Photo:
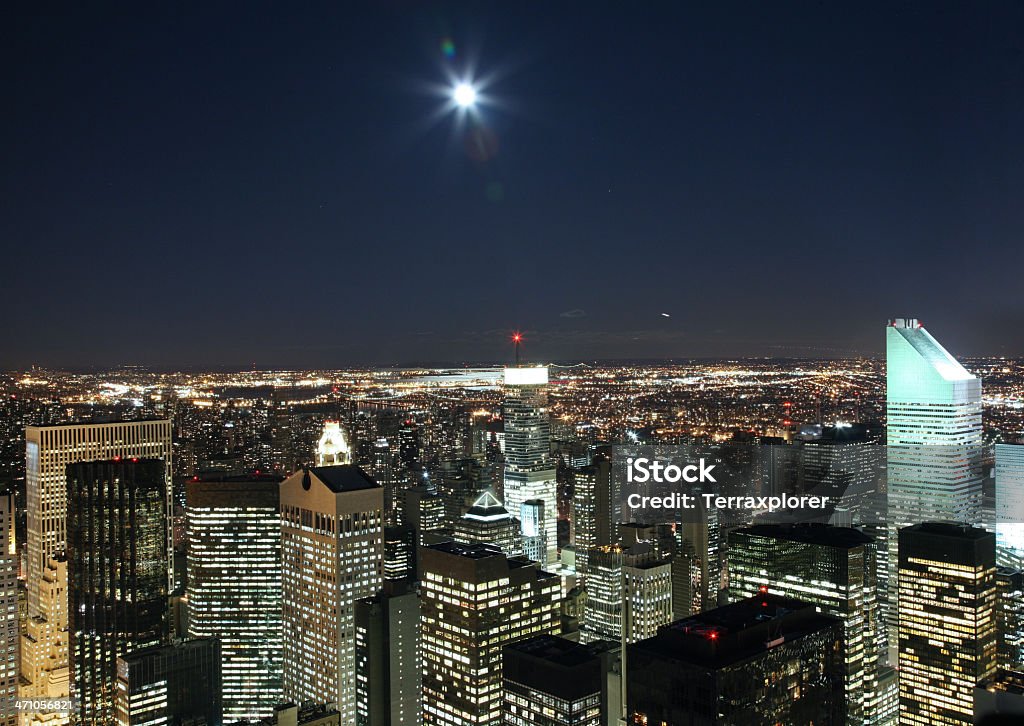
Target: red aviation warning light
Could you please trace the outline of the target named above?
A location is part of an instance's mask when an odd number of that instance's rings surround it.
[[[515,348],[515,363],[517,367],[520,365],[520,344],[522,340],[522,335],[520,331],[515,331],[512,335],[512,340],[514,344]]]

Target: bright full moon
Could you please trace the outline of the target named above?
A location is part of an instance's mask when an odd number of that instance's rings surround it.
[[[477,98],[477,94],[474,88],[470,85],[466,83],[460,83],[453,89],[453,98],[455,102],[459,107],[466,108],[470,107],[475,104]]]

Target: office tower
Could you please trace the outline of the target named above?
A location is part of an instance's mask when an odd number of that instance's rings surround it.
[[[946,523],[919,523],[899,531],[898,546],[899,620],[898,635],[900,724],[973,724],[974,686],[996,672],[996,633],[995,538],[993,534],[977,528]]]
[[[998,567],[996,573],[996,584],[997,594],[996,607],[997,663],[999,668],[1010,670],[1018,670],[1024,667],[1024,578],[1021,571],[1003,567]]]
[[[589,551],[596,547],[611,545],[619,540],[617,511],[619,498],[614,491],[610,459],[600,453],[594,457],[592,464],[573,470],[574,492],[572,508],[572,540],[576,550],[576,570],[579,578],[585,582],[588,570],[587,559]]]
[[[351,463],[351,450],[344,433],[339,422],[331,421],[325,421],[322,434],[318,442],[316,452],[317,466],[333,466]]]
[[[422,723],[422,667],[420,643],[420,601],[417,593],[387,586],[383,591],[372,597],[358,600],[355,605],[356,721],[356,726],[417,726]]]
[[[713,606],[711,595],[717,595],[717,583],[711,588],[712,569],[710,567],[710,531],[705,511],[703,516],[694,521],[678,523],[676,527],[676,542],[671,560],[673,619],[681,619],[702,611]]]
[[[430,470],[430,477],[428,486],[432,486],[445,503],[445,526],[452,532],[458,521],[482,492],[490,488],[489,474],[481,463],[474,459],[461,459],[450,461],[442,461]]]
[[[225,722],[222,717],[221,678],[221,660],[219,644],[217,638],[202,638],[138,650],[118,658],[115,710],[117,726],[149,726],[155,724],[203,724],[207,726],[220,726]]]
[[[78,702],[73,722],[103,726],[113,722],[118,658],[143,648],[163,644],[168,636],[168,532],[166,464],[160,459],[119,460],[72,463],[67,466],[67,513],[71,694]]]
[[[619,644],[609,641],[598,641],[589,645],[584,645],[552,635],[542,635],[504,647],[503,660],[503,723],[521,726],[544,723],[553,726],[603,726],[610,715],[617,720],[619,716],[619,692],[621,688],[618,672]]]
[[[423,695],[424,723],[460,726],[468,724],[492,726],[501,722],[502,690],[502,647],[539,634],[557,634],[560,626],[561,581],[558,577],[540,569],[538,564],[522,558],[508,558],[494,545],[448,542],[425,547],[421,552],[423,574],[422,587]]]
[[[994,476],[995,480],[996,530],[998,551],[1001,558],[1016,567],[1024,566],[1024,444],[996,444]]]
[[[29,699],[60,699],[69,697],[69,674],[67,618],[67,568],[64,564],[67,536],[67,502],[66,465],[80,461],[105,460],[117,457],[161,458],[166,462],[167,510],[171,508],[171,423],[165,419],[127,422],[26,427],[26,521],[27,527],[25,561],[27,606],[26,627],[22,636],[19,697]],[[54,724],[67,722],[66,716],[47,721]],[[46,622],[44,618],[56,618],[57,622]],[[168,540],[168,558],[173,550]],[[172,570],[168,565],[169,588]],[[37,720],[51,717],[40,715]]]
[[[505,438],[505,452],[504,495],[506,507],[512,512],[519,512],[523,502],[534,499],[541,499],[548,515],[545,519],[546,553],[544,558],[538,561],[544,566],[557,562],[557,516],[556,469],[550,453],[550,431],[546,395],[548,372],[547,367],[508,367],[504,372],[505,395],[503,410]]]
[[[661,628],[656,636],[627,646],[626,664],[627,723],[673,725],[844,724],[842,641],[842,624],[832,616],[818,612],[812,604],[772,595],[760,595],[693,616]]]
[[[871,506],[882,481],[886,463],[885,448],[869,442],[867,425],[840,422],[833,425],[816,424],[803,427],[794,446],[798,456],[798,467],[795,493],[829,497],[835,509],[822,515],[832,514],[832,523],[848,526],[857,523],[878,521]]]
[[[0,496],[0,726],[8,726],[17,723],[16,713],[13,708],[14,702],[18,695],[18,649],[19,645],[18,592],[17,581],[19,562],[15,539],[15,513],[14,494],[3,492]]]
[[[165,419],[127,422],[26,427],[26,497],[27,549],[26,572],[29,618],[39,615],[40,592],[38,586],[50,558],[65,552],[67,513],[66,465],[83,461],[110,460],[116,458],[158,458],[167,462],[165,470],[168,518],[172,508],[171,495],[171,422]],[[168,527],[168,554],[173,550]],[[169,578],[168,587],[173,586]]]
[[[20,678],[19,697],[59,700],[69,698],[69,635],[68,630],[67,591],[68,577],[66,556],[60,555],[49,560],[38,588],[41,594],[39,615],[26,620],[20,648]],[[22,713],[20,723],[24,726],[36,726],[43,724],[54,726],[68,723],[70,718],[67,713],[41,712],[33,714]]]
[[[295,469],[296,459],[293,438],[291,405],[279,387],[275,386],[272,391],[270,413],[272,464],[275,471],[283,475],[287,475]]]
[[[383,544],[383,490],[356,465],[308,468],[297,472],[281,483],[281,529],[284,652],[283,669],[284,698],[299,704],[307,700],[337,704],[345,726],[355,725],[354,601],[377,594],[382,582]]]
[[[653,636],[659,627],[672,621],[672,581],[670,561],[651,542],[634,542],[596,548],[590,551],[585,612],[582,627],[582,635],[585,641],[597,639],[623,640],[629,642]]]
[[[522,553],[521,536],[515,522],[501,502],[491,491],[487,490],[480,494],[468,511],[456,522],[454,538],[460,542],[492,544],[498,547],[508,556],[514,556]]]
[[[874,539],[854,529],[817,524],[764,524],[735,530],[728,535],[729,595],[732,602],[767,592],[814,604],[823,612],[838,618],[843,623],[846,715],[849,726],[874,723],[873,700],[876,691],[877,647],[878,614],[875,588],[876,568]]]
[[[275,706],[282,701],[282,630],[280,486],[281,478],[275,475],[252,475],[209,480],[194,480],[186,483],[186,525],[188,553],[187,621],[190,638],[219,638],[224,720],[229,723],[244,718],[259,718],[271,715]]]
[[[895,615],[898,609],[898,589],[895,578],[897,533],[900,528],[922,521],[953,521],[974,524],[980,520],[982,496],[981,454],[982,448],[982,428],[981,381],[970,373],[957,361],[914,319],[892,320],[886,331],[887,363],[886,390],[889,524],[888,540],[889,588],[887,608],[890,631],[890,649],[894,643]]]
[[[384,555],[382,577],[385,582],[395,582],[415,579],[416,565],[415,553],[417,548],[416,533],[413,527],[404,524],[395,526],[387,526],[383,528],[383,549]]]
[[[431,493],[425,486],[417,486],[405,491],[405,506],[403,518],[405,522],[412,525],[416,533],[418,547],[425,543],[424,534],[437,534],[444,531],[446,513],[443,498]]]
[[[544,501],[540,499],[529,499],[522,503],[520,509],[520,527],[522,551],[527,558],[538,562],[544,562],[548,550],[547,545],[547,537],[546,518],[550,515],[546,512]],[[550,516],[554,516],[553,511]]]
[[[419,426],[414,418],[410,416],[405,418],[400,426],[398,435],[399,455],[399,459],[406,468],[413,466],[421,461],[421,450]]]

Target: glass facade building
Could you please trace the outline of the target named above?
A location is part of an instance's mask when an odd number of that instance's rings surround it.
[[[67,467],[67,506],[71,696],[78,701],[78,711],[72,720],[76,723],[105,726],[113,722],[118,658],[136,650],[163,644],[168,636],[168,615],[167,490],[165,461],[157,459],[120,460],[73,463]]]
[[[728,534],[729,596],[732,602],[767,592],[814,604],[823,612],[835,616],[843,623],[846,714],[849,725],[875,723],[873,704],[876,691],[877,648],[878,612],[875,585],[876,576],[875,543],[872,538],[854,529],[817,524],[779,525],[771,524],[741,528]]]
[[[684,725],[749,726],[753,724],[808,724],[837,726],[845,723],[843,689],[842,624],[837,618],[818,612],[813,604],[766,594],[705,612],[661,628],[656,636],[628,646],[626,659],[627,697],[627,722],[639,726]]]
[[[197,723],[207,726],[221,726],[224,722],[222,717],[221,666],[219,642],[214,638],[204,638],[139,650],[117,659],[116,726],[148,726]]]

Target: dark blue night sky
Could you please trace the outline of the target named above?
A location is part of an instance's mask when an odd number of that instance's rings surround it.
[[[5,9],[0,27],[2,83],[0,194],[0,367],[141,364],[157,367],[304,366],[506,359],[509,330],[522,328],[530,357],[561,359],[879,354],[887,317],[918,316],[956,355],[1024,353],[1024,3],[709,3],[702,9],[675,3],[327,3],[305,7],[237,2],[103,6],[27,2]],[[471,69],[487,84],[478,120],[461,125],[431,88]]]

